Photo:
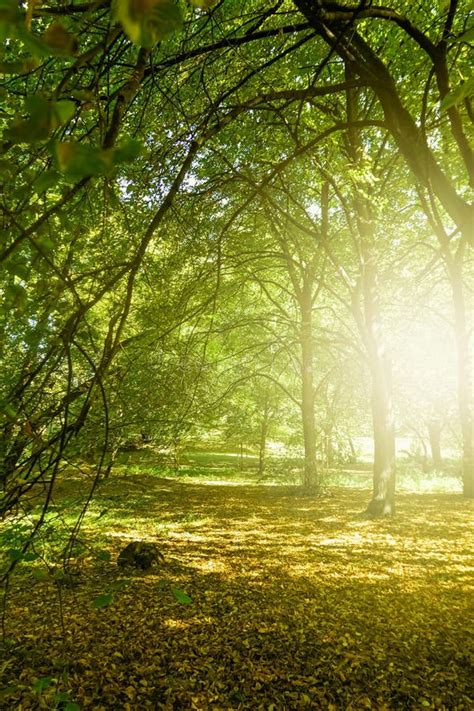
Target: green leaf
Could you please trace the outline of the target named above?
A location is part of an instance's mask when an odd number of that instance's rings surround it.
[[[0,0],[0,42],[10,37],[14,37],[16,33],[16,28],[21,26],[23,22],[23,19],[19,4],[14,0]]]
[[[77,703],[73,702],[68,702],[64,708],[64,711],[80,711],[80,707]]]
[[[12,161],[8,161],[4,159],[0,159],[0,174],[2,178],[2,182],[10,178],[14,174],[16,173],[17,167]]]
[[[112,583],[111,588],[113,591],[117,592],[121,591],[125,589],[129,586],[131,581],[128,579],[122,579],[124,580],[119,580]]]
[[[27,293],[25,288],[21,284],[15,283],[10,283],[5,289],[5,299],[7,303],[16,308],[21,312],[23,312],[27,305]]]
[[[60,174],[54,170],[48,170],[40,175],[34,180],[33,184],[33,188],[35,192],[39,195],[46,192],[58,182],[60,178]]]
[[[94,552],[97,558],[104,561],[110,561],[111,557],[111,555],[109,551],[105,550],[99,550]]]
[[[41,237],[35,240],[38,246],[42,249],[47,252],[49,252],[53,250],[55,246],[55,244],[52,238],[48,235],[41,235]]]
[[[105,175],[115,166],[120,163],[133,160],[143,151],[142,143],[131,139],[118,148],[106,150],[91,146],[69,141],[54,143],[53,153],[58,169],[69,178],[75,180],[79,180],[86,177]]]
[[[114,150],[113,155],[113,160],[114,164],[125,162],[129,162],[133,160],[140,155],[143,151],[143,145],[141,142],[134,139],[130,139]]]
[[[112,594],[101,594],[94,599],[91,606],[95,609],[100,609],[107,606],[112,603],[114,599]]]
[[[172,0],[116,0],[115,7],[115,14],[117,19],[121,24],[125,32],[131,41],[140,46],[150,48],[182,26],[182,17],[178,5]]]
[[[188,604],[192,603],[192,598],[188,596],[185,592],[177,588],[172,587],[171,591],[176,600],[182,604]]]
[[[16,200],[22,201],[29,198],[31,193],[31,186],[28,181],[28,183],[20,184],[12,190],[11,195]]]
[[[32,576],[36,581],[41,582],[48,582],[52,579],[48,571],[44,569],[37,569],[32,571]]]
[[[73,101],[66,100],[62,100],[51,104],[52,108],[55,114],[55,116],[58,120],[60,125],[67,123],[75,114],[76,106]]]
[[[109,184],[107,187],[107,191],[106,195],[109,202],[110,207],[114,209],[120,209],[121,205],[121,202],[119,197],[111,185]]]
[[[69,696],[68,692],[60,691],[56,693],[55,692],[54,699],[55,702],[66,703],[69,701]]]
[[[50,686],[53,682],[53,678],[48,676],[47,677],[43,677],[37,680],[33,685],[33,689],[39,693],[41,693]]]
[[[14,562],[22,560],[24,556],[23,551],[20,549],[11,549],[8,551],[8,555],[11,561]]]
[[[14,0],[0,0],[0,41],[10,38],[19,40],[23,43],[24,47],[37,57],[58,56],[74,56],[78,50],[78,42],[76,37],[70,34],[60,22],[54,22],[47,29],[41,38],[29,31],[25,24],[19,3]]]
[[[474,77],[472,77],[459,86],[448,92],[441,102],[440,107],[442,111],[444,111],[462,102],[466,98],[474,94]]]
[[[464,32],[464,33],[457,38],[456,38],[455,42],[469,42],[474,41],[474,26],[469,28]]]
[[[19,74],[19,75],[28,73],[33,70],[38,66],[37,60],[32,58],[30,59],[26,59],[22,61],[12,62],[0,62],[0,74]]]
[[[11,404],[1,398],[0,403],[0,409],[7,418],[13,421],[16,421],[18,417],[18,414]]]
[[[24,280],[28,278],[30,271],[28,265],[23,262],[18,261],[14,260],[9,260],[6,265],[8,272],[16,276],[20,279]]]
[[[30,32],[22,22],[20,25],[16,26],[15,35],[23,44],[26,50],[27,50],[34,56],[38,58],[48,57],[52,54],[51,49],[43,42],[41,38]]]
[[[104,175],[110,170],[112,164],[111,153],[92,146],[84,145],[74,142],[56,142],[53,149],[53,153],[58,169],[69,178],[75,180],[79,180],[86,177]]]
[[[61,22],[55,21],[47,28],[43,35],[42,39],[44,43],[48,48],[51,54],[55,56],[75,56],[78,52],[79,47],[77,38],[68,31]]]
[[[68,122],[74,114],[76,106],[74,102],[67,100],[63,100],[56,102],[48,101],[41,96],[33,95],[25,98],[25,109],[27,113],[26,118],[15,119],[4,131],[4,137],[14,143],[32,143],[47,139],[53,130]]]

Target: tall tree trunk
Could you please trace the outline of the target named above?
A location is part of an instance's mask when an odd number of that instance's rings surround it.
[[[10,477],[17,476],[16,469],[21,456],[25,450],[28,444],[28,438],[24,435],[22,431],[18,432],[15,437],[13,424],[9,423],[2,429],[4,430],[0,439],[0,481],[3,488],[5,489],[7,485],[7,481]]]
[[[354,442],[351,436],[348,436],[348,442],[350,450],[350,463],[356,463],[357,461],[357,453],[354,444]]]
[[[420,439],[420,443],[422,450],[422,460],[421,464],[422,468],[422,471],[425,472],[429,471],[428,456],[427,446],[426,445],[425,440],[421,435]]]
[[[395,433],[392,400],[391,364],[385,350],[381,332],[379,308],[376,292],[376,272],[371,259],[366,254],[366,262],[362,276],[363,312],[360,307],[360,297],[356,292],[353,296],[353,308],[356,321],[362,338],[365,343],[371,380],[371,403],[373,426],[374,459],[373,470],[373,494],[367,508],[367,513],[372,516],[392,515],[395,511],[396,460],[395,455]]]
[[[462,439],[462,459],[463,493],[465,497],[474,498],[474,428],[473,417],[471,408],[472,404],[471,363],[469,348],[469,339],[463,286],[462,265],[457,261],[450,264],[449,274],[450,273],[453,298],[456,342],[457,346],[457,370],[458,408]]]
[[[374,227],[371,206],[367,197],[370,191],[361,178],[355,177],[354,183],[353,205],[360,239],[361,271],[359,287],[355,289],[352,297],[354,314],[367,354],[372,383],[371,402],[373,425],[374,453],[373,484],[373,496],[367,507],[367,514],[374,516],[392,515],[395,509],[395,437],[392,398],[391,364],[385,351],[381,322],[378,294]],[[346,109],[349,126],[346,141],[348,156],[356,171],[360,166],[363,152],[359,131],[354,124],[359,114],[357,89],[346,89]],[[345,72],[347,81],[354,79],[354,69],[350,63],[346,63]]]
[[[304,443],[304,466],[303,487],[309,491],[318,490],[319,480],[316,453],[316,436],[314,406],[313,341],[312,322],[312,306],[311,289],[304,287],[301,294],[300,304],[301,320],[300,340],[301,346],[302,386],[302,398],[301,402]]]
[[[372,405],[374,448],[373,496],[367,507],[367,513],[374,516],[391,515],[395,512],[395,444],[394,423],[392,409],[391,386],[390,368],[389,364],[383,356],[378,355],[373,361],[371,366],[372,376]]]
[[[265,398],[260,429],[259,454],[259,462],[258,471],[259,477],[263,477],[266,465],[266,448],[268,429],[270,418],[269,395],[267,391]]]
[[[333,433],[334,427],[332,423],[324,425],[324,449],[325,463],[327,467],[328,467],[334,463],[334,448]]]
[[[441,439],[442,423],[436,419],[431,419],[427,424],[431,453],[431,457],[433,465],[438,468],[442,466],[441,443]]]

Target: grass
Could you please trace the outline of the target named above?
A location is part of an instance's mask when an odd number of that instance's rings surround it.
[[[207,452],[186,452],[181,455],[178,467],[171,466],[168,459],[145,450],[144,454],[140,452],[127,453],[126,460],[119,461],[116,470],[123,476],[144,473],[192,482],[203,481],[222,481],[252,484],[284,484],[296,487],[301,480],[303,461],[297,458],[269,457],[263,478],[258,473],[258,456],[247,453],[242,459],[238,453]],[[399,491],[416,492],[461,492],[460,464],[448,461],[444,470],[423,471],[421,467],[414,462],[401,458],[397,463],[397,487]],[[321,487],[326,488],[337,486],[365,489],[372,487],[371,463],[363,462],[352,465],[333,467],[320,466]]]

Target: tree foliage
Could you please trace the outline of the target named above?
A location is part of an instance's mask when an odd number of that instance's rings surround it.
[[[472,243],[472,83],[468,67],[473,30],[467,2],[391,6],[280,0],[271,5],[262,1],[173,1],[49,4],[0,0],[2,98],[2,178],[1,287],[5,306],[2,312],[2,512],[12,511],[42,483],[46,491],[41,527],[58,474],[88,450],[95,452],[96,484],[110,451],[138,435],[167,445],[220,422],[215,406],[236,390],[243,371],[248,383],[265,377],[287,397],[288,408],[302,407],[307,458],[307,485],[317,482],[318,436],[335,416],[328,403],[331,362],[353,357],[372,374],[375,431],[384,417],[393,440],[392,416],[381,400],[390,401],[389,370],[378,337],[400,284],[415,285],[421,274],[430,293],[441,278],[445,311],[449,288],[457,353],[457,389],[465,495],[474,495],[470,383],[467,251]],[[342,376],[332,387],[344,391],[341,403],[352,398]],[[366,418],[371,406],[366,402],[359,419]],[[238,333],[244,348],[231,347]],[[390,470],[390,495],[393,499],[394,471]],[[375,486],[374,499],[387,496]],[[231,370],[221,364],[232,356]],[[388,471],[383,463],[375,479]]]

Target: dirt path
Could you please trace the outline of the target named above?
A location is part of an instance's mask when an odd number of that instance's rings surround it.
[[[61,590],[65,635],[60,628],[57,587],[21,578],[11,589],[3,681],[8,688],[0,699],[1,709],[54,708],[54,694],[62,692],[84,709],[266,709],[470,709],[474,708],[472,565],[472,505],[455,495],[399,496],[399,512],[393,521],[366,521],[359,514],[367,500],[367,492],[338,490],[330,498],[300,498],[282,487],[189,484],[143,476],[136,480],[145,486],[142,496],[111,480],[96,507],[110,506],[99,531],[113,557],[111,562],[96,561],[84,569],[79,587]],[[150,574],[135,574],[127,588],[114,594],[114,603],[100,610],[91,609],[95,595],[111,592],[121,575],[112,560],[126,541],[135,539],[159,540],[167,563]],[[191,596],[192,604],[180,604],[170,591],[173,586]],[[35,679],[53,678],[42,694],[32,689]]]

